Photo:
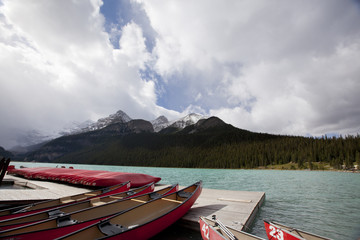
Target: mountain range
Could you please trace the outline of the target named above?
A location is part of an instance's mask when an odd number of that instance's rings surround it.
[[[140,158],[144,161],[148,160],[149,154],[154,155],[149,159],[156,157],[157,153],[160,155],[167,151],[171,151],[178,149],[191,149],[199,147],[206,148],[229,142],[236,142],[254,139],[260,140],[265,137],[277,137],[272,135],[254,133],[236,128],[216,117],[212,117],[206,118],[198,114],[190,114],[180,119],[171,122],[167,121],[164,117],[160,117],[152,122],[140,119],[131,119],[123,112],[119,111],[115,115],[111,115],[106,119],[100,119],[97,123],[88,127],[88,131],[83,130],[76,133],[63,136],[46,143],[39,148],[23,155],[25,161],[64,162],[77,163],[118,164],[123,164],[124,158],[126,163],[131,165]],[[168,158],[170,162],[173,155],[169,153]],[[157,133],[154,128],[158,129]]]
[[[88,132],[90,131],[99,130],[104,128],[112,124],[119,123],[126,123],[132,120],[126,113],[120,110],[113,114],[109,115],[108,117],[102,118],[95,122],[88,121],[81,124],[62,135],[69,135]],[[169,122],[169,120],[164,116],[160,116],[154,120],[149,122],[153,125],[154,132],[158,132],[165,128],[169,127],[169,126],[177,128],[182,129],[197,122],[201,119],[205,119],[206,117],[202,115],[194,113],[190,114],[186,116]]]
[[[96,137],[100,138],[104,138],[112,136],[121,136],[135,133],[155,133],[163,131],[164,134],[171,132],[172,133],[179,131],[187,127],[195,124],[200,120],[208,119],[207,117],[196,113],[192,113],[176,120],[170,121],[164,116],[160,116],[154,120],[150,121],[139,119],[132,119],[124,111],[120,110],[115,113],[100,119],[95,122],[90,120],[80,123],[76,123],[76,122],[69,124],[61,131],[51,139],[48,135],[47,138],[41,137],[38,131],[31,131],[36,133],[33,140],[30,131],[27,135],[28,142],[33,144],[28,146],[18,146],[10,150],[21,160],[23,157],[28,160],[36,161],[40,160],[45,161],[51,161],[60,157],[76,149],[90,145],[91,139]],[[79,139],[73,143],[73,146],[68,145],[66,148],[63,143],[59,145],[64,139],[71,142],[73,141],[67,139]],[[33,145],[36,140],[37,139],[41,141]]]
[[[125,112],[119,111],[107,117],[100,119],[96,122],[91,122],[75,128],[60,137],[29,147],[26,152],[16,154],[12,159],[23,161],[36,161],[81,164],[88,164],[138,166],[172,167],[209,168],[244,168],[265,167],[269,165],[290,164],[291,168],[323,169],[324,163],[338,170],[344,165],[350,169],[356,161],[360,166],[360,156],[359,152],[360,136],[349,136],[345,138],[315,138],[257,133],[237,128],[214,116],[208,117],[193,113],[171,122],[166,117],[161,116],[151,122],[141,119],[131,119]],[[0,154],[12,155],[0,147]]]
[[[120,110],[115,113],[111,114],[107,117],[101,118],[95,122],[91,120],[89,120],[82,122],[71,122],[67,124],[58,132],[50,134],[49,133],[45,134],[37,130],[31,130],[23,133],[20,139],[20,144],[9,149],[11,151],[17,153],[25,153],[33,150],[37,148],[45,143],[62,136],[65,136],[77,134],[84,133],[101,129],[106,127],[112,124],[119,123],[124,123],[128,122],[132,120],[124,111]],[[150,121],[153,126],[154,131],[158,132],[165,128],[169,127],[171,125],[178,128],[183,128],[189,125],[196,123],[198,120],[207,118],[205,116],[194,113],[192,113],[184,117],[170,121],[164,116],[159,116],[157,119]]]

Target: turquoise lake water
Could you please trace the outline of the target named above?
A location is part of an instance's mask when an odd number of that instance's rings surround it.
[[[98,165],[91,165],[36,163],[18,163],[11,163],[17,167],[21,165],[28,167],[50,166],[54,167],[57,165],[72,166],[77,169],[106,170],[110,171],[143,173],[163,178],[160,183],[167,184],[178,183],[182,186],[187,186],[199,180],[203,181],[204,188],[249,191],[260,191],[266,193],[266,199],[259,212],[252,227],[247,231],[265,239],[266,235],[263,224],[263,219],[274,220],[284,224],[334,239],[349,240],[360,239],[360,173],[338,172],[306,171],[253,170],[198,169],[166,168],[140,167],[133,167]]]

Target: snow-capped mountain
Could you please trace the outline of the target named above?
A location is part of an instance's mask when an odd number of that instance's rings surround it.
[[[196,113],[192,113],[188,115],[179,119],[174,120],[169,122],[169,121],[165,116],[161,116],[154,120],[150,121],[153,126],[155,132],[158,132],[163,129],[170,126],[182,129],[190,125],[197,123],[201,119],[206,119],[207,117]],[[89,124],[89,125],[71,133],[72,134],[87,132],[101,129],[111,124],[118,123],[125,123],[133,120],[124,112],[120,110],[114,114],[109,115],[108,117],[99,119],[97,122]]]
[[[192,125],[196,123],[201,119],[207,119],[208,117],[199,114],[193,113],[179,119],[174,120],[169,122],[164,116],[161,116],[155,120],[154,119],[151,123],[153,124],[154,130],[156,132],[158,132],[163,129],[167,127],[173,127],[182,129],[188,126]]]
[[[86,125],[86,122],[84,124],[87,126],[80,127],[76,130],[71,132],[70,134],[75,134],[92,131],[101,129],[108,126],[108,125],[116,123],[125,123],[130,121],[131,120],[132,120],[126,113],[120,110],[113,114],[112,114],[107,117],[99,119],[97,122],[87,122],[88,123],[90,124]]]
[[[30,131],[23,133],[19,135],[17,141],[19,145],[14,148],[20,149],[20,146],[23,147],[29,146],[37,144],[57,138],[61,136],[71,135],[76,134],[88,132],[101,129],[115,123],[126,123],[132,120],[125,112],[120,110],[115,113],[108,116],[109,117],[102,118],[95,122],[90,120],[81,123],[77,122],[72,122],[64,126],[62,130],[49,133],[45,133],[35,130]],[[206,119],[209,117],[194,113],[192,113],[184,117],[171,121],[168,120],[165,116],[161,116],[156,119],[151,121],[155,132],[158,132],[165,128],[170,126],[177,128],[182,129],[188,126],[197,123],[201,119]]]
[[[151,121],[151,123],[153,126],[155,132],[159,132],[162,129],[168,126],[169,124],[169,123],[168,119],[164,116],[163,115],[161,116],[156,119]]]
[[[61,136],[60,134],[53,132],[41,132],[43,131],[32,129],[34,130],[25,131],[16,133],[16,137],[14,146],[11,146],[10,149],[11,151],[20,153],[28,151],[28,146],[32,146],[41,143],[49,141],[53,139]]]
[[[95,123],[95,122],[91,120],[87,120],[87,121],[81,123],[74,121],[69,123],[64,126],[62,130],[59,131],[59,134],[62,135],[69,135],[83,131],[81,130],[87,128],[90,126]]]
[[[178,128],[182,128],[182,129],[188,126],[192,125],[196,123],[201,119],[205,119],[208,118],[204,116],[199,114],[193,113],[190,114],[184,117],[179,119],[172,122],[171,122],[169,126]]]

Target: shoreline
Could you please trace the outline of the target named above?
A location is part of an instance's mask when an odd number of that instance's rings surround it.
[[[220,169],[233,170],[279,170],[300,171],[310,171],[314,172],[318,171],[325,172],[333,172],[356,173],[360,173],[360,169],[347,170],[345,169],[335,169],[331,167],[330,168],[330,164],[325,164],[321,167],[318,166],[323,163],[315,162],[314,163],[314,169],[311,169],[307,167],[308,163],[304,163],[305,166],[302,168],[298,168],[296,163],[290,163],[273,165],[261,166],[253,168],[188,168],[191,169],[217,169],[222,170]],[[61,166],[62,164],[67,165],[75,164],[78,165],[98,165],[96,164],[71,163],[44,162],[37,162],[17,161],[13,161],[9,164],[15,163],[18,164],[25,163],[29,164],[33,163],[48,164],[55,164]],[[141,167],[150,168],[176,168],[185,169],[187,168],[181,167],[170,167],[148,166],[131,166],[113,165],[109,165],[107,166],[132,167],[136,167],[143,168]]]

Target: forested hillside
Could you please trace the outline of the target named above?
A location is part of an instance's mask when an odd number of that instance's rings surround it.
[[[203,123],[196,126],[190,126],[179,132],[169,129],[159,133],[150,133],[146,132],[121,136],[106,137],[101,140],[97,139],[97,143],[82,149],[72,152],[54,160],[55,162],[139,166],[174,167],[205,168],[250,168],[265,167],[270,165],[292,163],[298,168],[321,169],[322,165],[329,164],[335,169],[341,169],[343,164],[349,169],[360,162],[360,136],[351,136],[335,138],[316,138],[276,135],[255,133],[235,128],[227,124],[207,127],[202,129]]]

